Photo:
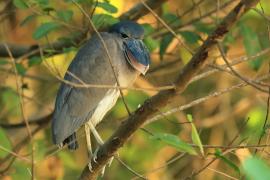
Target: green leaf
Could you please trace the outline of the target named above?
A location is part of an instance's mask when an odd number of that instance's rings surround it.
[[[160,59],[163,60],[163,57],[169,45],[173,39],[173,35],[169,34],[167,34],[161,39],[160,46],[160,50],[159,55],[160,53]]]
[[[267,33],[269,33],[267,32],[265,33],[262,34],[264,35],[261,34],[258,36],[262,49],[265,49],[270,47],[270,43],[269,38],[264,38],[269,36],[268,35]]]
[[[201,39],[199,35],[193,32],[189,31],[181,31],[180,33],[182,37],[186,40],[187,43],[191,43],[192,44],[196,43]]]
[[[150,138],[157,140],[159,140],[173,147],[182,152],[186,152],[192,155],[197,155],[197,154],[193,147],[187,143],[179,139],[180,138],[176,136],[171,134],[161,133],[157,133],[159,134],[155,134]]]
[[[212,31],[213,33],[214,27],[213,25],[209,25],[201,22],[198,22],[194,24],[195,29],[200,32],[202,32],[206,34],[210,34]]]
[[[215,156],[224,162],[238,173],[239,176],[240,174],[240,170],[239,168],[235,163],[224,156],[223,156],[221,151],[220,149],[216,149]]]
[[[10,88],[6,88],[1,94],[1,103],[2,101],[4,105],[5,106],[1,108],[3,108],[8,112],[10,112],[10,115],[14,115],[15,116],[20,115],[20,108],[19,104],[20,100],[18,95],[17,92]]]
[[[73,1],[78,3],[81,4],[92,5],[93,2],[92,1],[80,0],[63,0],[67,3],[73,3]]]
[[[110,15],[106,14],[94,14],[92,18],[93,22],[97,29],[98,28],[99,28],[106,25],[111,25],[116,23],[120,21],[116,18]]]
[[[63,53],[68,53],[74,51],[74,52],[78,51],[78,48],[74,47],[69,47],[67,48],[63,48]]]
[[[270,178],[270,167],[262,160],[258,158],[254,157],[248,157],[243,163],[243,169],[245,173],[250,179],[259,180],[269,180]]]
[[[255,107],[257,108],[253,108],[247,113],[246,118],[248,118],[249,119],[247,123],[248,130],[250,134],[252,131],[252,138],[256,139],[260,136],[264,134],[261,133],[265,133],[263,129],[262,129],[266,111],[265,109],[260,107]]]
[[[26,69],[22,64],[16,63],[16,67],[18,74],[23,76],[24,74],[25,76],[26,70]]]
[[[24,26],[25,25],[34,19],[36,16],[37,15],[33,14],[26,17],[26,18],[21,21],[20,26]]]
[[[142,24],[141,26],[143,27],[144,31],[144,35],[147,36],[154,32],[156,30],[149,24]]]
[[[151,52],[158,48],[158,46],[159,42],[156,40],[148,36],[149,37],[144,38],[144,40],[143,40],[145,44],[149,50]]]
[[[41,6],[45,6],[49,5],[49,0],[35,0],[35,2]]]
[[[240,32],[243,37],[243,42],[245,49],[246,52],[248,56],[254,55],[261,51],[262,49],[259,40],[258,35],[248,26],[243,23],[239,23],[240,31]],[[262,57],[258,57],[253,61],[249,61],[249,65],[255,70],[258,70],[260,67],[264,59]]]
[[[230,33],[227,33],[223,41],[223,42],[225,45],[234,43],[235,41],[235,37],[233,35],[232,31],[228,32]]]
[[[10,142],[6,133],[1,127],[0,129],[0,140],[1,138],[0,146],[1,146],[6,149],[10,150],[12,149],[11,142]],[[0,149],[0,158],[2,158],[9,154],[9,153]]]
[[[201,140],[195,125],[194,125],[192,116],[193,115],[189,114],[187,116],[188,121],[191,123],[192,131],[192,140],[194,144],[198,146],[202,155],[204,155],[204,151],[203,146],[201,142]]]
[[[37,65],[41,64],[42,60],[43,59],[39,56],[33,56],[35,57],[31,57],[28,62],[29,67],[36,65]]]
[[[165,21],[166,22],[171,26],[179,26],[181,23],[180,18],[174,14],[170,13],[167,13],[163,15],[163,18]]]
[[[165,2],[165,3],[162,4],[161,9],[163,14],[166,14],[170,12],[169,4]]]
[[[114,6],[111,4],[107,2],[98,2],[97,7],[99,7],[103,9],[108,12],[114,14],[112,13],[117,13],[118,9]]]
[[[189,122],[193,122],[193,118],[191,114],[187,114],[187,118]]]
[[[69,10],[60,10],[62,11],[57,11],[57,16],[61,19],[66,22],[68,22],[72,19],[73,15],[73,11]]]
[[[11,167],[13,167],[12,170],[13,168],[13,173],[11,173],[12,180],[13,179],[15,180],[20,179],[26,180],[27,179],[31,179],[31,173],[29,173],[31,170],[31,168],[25,164],[21,162],[17,162]]]
[[[5,59],[0,59],[0,65],[4,65],[10,63]]]
[[[44,23],[37,28],[33,34],[33,38],[37,40],[45,36],[52,31],[60,27],[60,25],[54,22],[46,22],[48,23]]]
[[[20,9],[27,9],[28,7],[28,6],[24,0],[13,0],[13,2],[14,6]]]

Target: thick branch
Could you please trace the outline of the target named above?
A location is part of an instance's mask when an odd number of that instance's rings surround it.
[[[64,48],[66,48],[74,46],[75,44],[79,44],[86,36],[85,37],[86,33],[85,31],[78,36],[70,41],[66,42],[56,42],[42,46],[41,49],[43,50],[43,54],[46,55],[52,55],[62,53]],[[29,54],[32,56],[40,54],[38,45],[27,46],[19,45],[8,44],[8,46],[14,58],[16,58]],[[138,4],[128,11],[122,14],[119,18],[121,20],[130,20],[135,21],[137,20],[148,13],[150,13],[145,8],[142,3],[138,3]],[[147,0],[147,4],[153,9],[159,8],[161,4],[167,1],[168,0]],[[1,43],[0,46],[0,57],[9,57],[9,56],[5,48],[3,43]],[[49,51],[47,51],[52,49],[53,47],[54,52]],[[102,30],[106,30],[106,27],[103,27]]]
[[[135,21],[141,17],[149,13],[149,12],[142,3],[138,3],[138,4],[128,11],[120,16],[119,19],[122,20],[130,20]],[[147,3],[152,9],[156,9],[160,7],[160,5],[169,0],[148,0],[144,3]]]
[[[33,56],[37,55],[38,57],[40,54],[40,49],[42,50],[44,55],[53,55],[57,54],[62,53],[64,48],[72,47],[73,46],[80,43],[84,38],[86,34],[86,32],[83,32],[70,41],[59,41],[49,44],[44,45],[40,47],[39,45],[35,45],[29,46],[22,45],[8,44],[8,46],[14,58],[18,58],[26,55]],[[0,46],[0,57],[9,57],[8,53],[5,48],[4,43],[1,43]],[[52,52],[51,50],[53,49],[54,51]]]
[[[41,126],[46,124],[49,123],[52,117],[52,113],[49,113],[51,114],[45,116],[38,119],[29,121],[29,125],[37,125]],[[25,123],[23,122],[15,124],[1,123],[0,122],[0,127],[5,128],[20,128],[25,127]]]
[[[158,111],[158,109],[163,107],[168,104],[170,100],[178,94],[184,91],[186,87],[191,79],[203,66],[208,58],[208,53],[211,48],[216,45],[218,40],[224,37],[224,36],[236,21],[246,12],[252,7],[258,3],[258,0],[242,0],[223,20],[216,29],[207,39],[195,54],[187,65],[183,68],[174,84],[178,87],[174,90],[165,90],[160,92],[156,95],[149,99],[145,101],[143,105],[134,112],[127,120],[123,122],[120,126],[104,145],[100,147],[99,151],[97,153],[97,158],[95,163],[92,158],[91,160],[92,172],[90,172],[88,166],[85,167],[81,175],[81,179],[95,179],[102,168],[116,152],[135,132],[149,117]]]

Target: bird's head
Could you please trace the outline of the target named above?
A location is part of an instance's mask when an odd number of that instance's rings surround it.
[[[120,22],[115,24],[110,28],[109,32],[118,34],[123,40],[124,52],[126,59],[132,67],[141,73],[145,75],[145,74],[149,68],[150,60],[149,52],[142,40],[144,36],[144,29],[138,24],[134,22],[130,21],[122,21]]]

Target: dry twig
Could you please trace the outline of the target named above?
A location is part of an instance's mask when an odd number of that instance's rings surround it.
[[[206,62],[208,58],[208,54],[209,50],[215,46],[217,42],[217,40],[222,38],[229,30],[236,21],[246,12],[252,7],[258,3],[258,0],[241,0],[235,7],[223,20],[218,26],[215,31],[211,34],[194,55],[187,65],[185,66],[179,74],[177,80],[175,81],[176,89],[174,90],[165,90],[160,92],[156,95],[149,99],[145,101],[143,105],[140,107],[125,121],[119,127],[104,145],[102,145],[97,153],[97,158],[95,163],[92,159],[92,172],[90,172],[88,166],[85,167],[81,175],[81,179],[95,179],[102,168],[108,161],[116,152],[119,148],[123,146],[125,142],[129,139],[138,128],[143,125],[146,120],[152,115],[157,112],[157,109],[163,107],[173,98],[180,93],[184,91],[189,82],[196,73],[203,67]]]

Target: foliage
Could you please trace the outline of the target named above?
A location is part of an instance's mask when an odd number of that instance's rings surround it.
[[[154,139],[159,140],[173,147],[182,152],[186,152],[192,155],[197,155],[196,151],[193,148],[193,147],[181,140],[176,136],[175,136],[171,134],[156,134],[151,138]]]
[[[2,163],[11,151],[31,160],[32,145],[34,145],[35,172],[36,179],[76,179],[88,162],[83,127],[77,134],[80,146],[77,152],[70,152],[65,149],[57,150],[51,141],[51,130],[48,124],[31,123],[31,129],[41,127],[33,136],[33,142],[24,142],[19,151],[14,149],[23,139],[28,137],[26,128],[9,128],[3,125],[24,123],[23,116],[29,121],[39,119],[52,112],[56,94],[59,86],[59,77],[63,75],[76,53],[94,31],[85,15],[73,2],[79,3],[99,31],[106,31],[110,25],[120,21],[121,15],[136,5],[135,1],[79,0],[54,1],[50,0],[13,0],[0,3],[0,24],[4,27],[1,36],[2,43],[7,42],[11,50],[16,49],[13,54],[18,75],[16,79],[10,57],[2,54],[5,46],[0,45],[0,126],[0,172],[7,167],[11,159]],[[153,108],[159,116],[149,117],[149,120],[158,119],[144,126],[144,129],[139,130],[119,152],[120,159],[134,170],[150,179],[181,179],[191,177],[191,179],[224,179],[224,174],[237,178],[246,177],[250,179],[269,179],[269,161],[265,155],[269,150],[268,144],[269,126],[267,119],[267,94],[252,87],[234,86],[244,82],[227,69],[216,48],[206,53],[209,58],[206,67],[199,73],[208,72],[205,77],[194,81],[184,93],[174,98],[169,105],[161,109]],[[222,0],[218,3],[209,0],[197,1],[172,0],[161,4],[154,10],[163,21],[157,20],[151,13],[138,19],[144,29],[144,41],[151,54],[151,67],[145,77],[140,77],[133,87],[143,88],[170,87],[182,69],[214,30],[235,4],[229,1]],[[240,19],[229,31],[224,39],[218,39],[225,48],[225,54],[230,63],[239,63],[240,65],[231,67],[242,76],[268,91],[269,81],[253,81],[269,73],[269,52],[264,53],[270,47],[269,32],[269,22],[270,6],[268,0],[261,0],[261,5],[256,7],[263,15],[253,10]],[[122,121],[128,117],[128,113],[120,97],[115,106],[97,128],[104,140],[108,139]],[[3,173],[4,179],[30,179],[31,164],[17,157],[7,172]],[[124,97],[132,113],[146,100],[158,91],[146,90],[123,90]],[[107,167],[104,179],[132,179],[135,175],[115,160],[111,167]],[[243,158],[239,150],[244,148],[249,156],[253,153],[256,146],[258,157]],[[23,93],[18,94],[15,79],[19,81]],[[204,166],[214,157],[215,166]],[[267,144],[263,152],[258,143],[261,137],[260,144]],[[174,35],[165,26],[165,22],[175,33]],[[21,108],[20,96],[24,100]],[[132,13],[128,18],[134,18]]]
[[[250,157],[244,161],[243,164],[243,169],[248,178],[252,179],[265,180],[266,180],[270,178],[270,167],[262,160],[256,157]]]

